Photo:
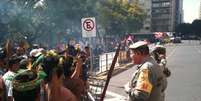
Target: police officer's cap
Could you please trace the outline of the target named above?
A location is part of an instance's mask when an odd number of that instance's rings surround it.
[[[145,41],[139,41],[137,42],[136,42],[130,45],[129,47],[130,49],[134,49],[139,48],[139,47],[148,45],[149,44]]]
[[[152,52],[156,52],[162,54],[166,54],[166,48],[162,45],[157,45],[153,48]]]

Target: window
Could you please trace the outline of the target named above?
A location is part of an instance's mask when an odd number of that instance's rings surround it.
[[[152,3],[152,7],[156,8],[159,7],[170,7],[170,2],[166,1],[168,2],[160,2]]]
[[[161,7],[169,7],[170,6],[170,2],[163,2],[161,5]]]

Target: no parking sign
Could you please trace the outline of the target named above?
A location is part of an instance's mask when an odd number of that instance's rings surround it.
[[[81,23],[82,29],[82,37],[96,37],[96,26],[95,17],[92,17],[88,18],[83,18],[81,19],[82,25]]]

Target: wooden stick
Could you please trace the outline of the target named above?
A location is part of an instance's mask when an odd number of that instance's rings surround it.
[[[119,44],[117,49],[113,60],[109,71],[108,73],[106,82],[104,88],[103,93],[101,95],[100,101],[103,101],[107,90],[108,85],[110,81],[112,74],[113,71],[118,57],[120,49],[121,44]]]

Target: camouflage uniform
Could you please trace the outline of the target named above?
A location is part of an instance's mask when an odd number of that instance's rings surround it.
[[[164,95],[165,81],[165,77],[164,77],[162,69],[160,67],[155,61],[152,57],[149,57],[145,58],[141,65],[139,65],[137,70],[134,74],[132,79],[130,83],[130,89],[128,93],[129,93],[129,101],[160,101],[164,100]]]
[[[161,100],[159,101],[164,101],[165,99],[165,92],[164,92],[167,87],[167,82],[168,84],[167,80],[167,76],[168,78],[171,74],[170,70],[166,67],[167,61],[165,58],[166,56],[166,48],[164,46],[160,45],[156,45],[154,50],[152,51],[152,55],[153,57],[157,62],[161,68],[163,72],[164,77],[165,75],[164,82],[163,86],[164,84],[163,89],[163,96]]]
[[[163,89],[163,95],[161,101],[165,101],[165,92],[164,92],[167,87],[168,83],[167,79],[171,74],[170,70],[166,67],[167,61],[167,60],[163,58],[163,60],[162,58],[159,64],[159,65],[161,68],[163,72],[164,77],[164,81],[163,86],[164,84]]]

